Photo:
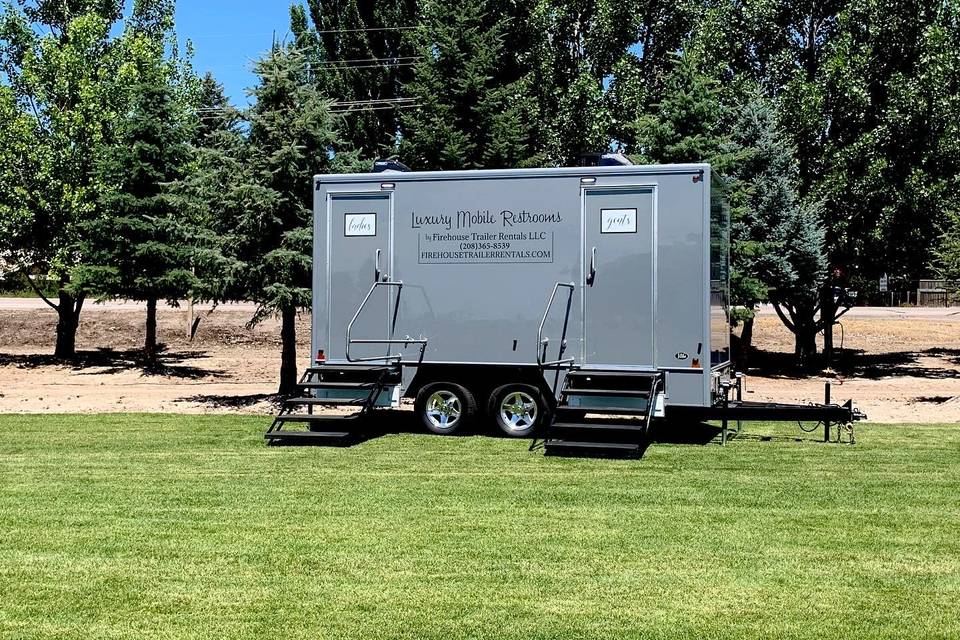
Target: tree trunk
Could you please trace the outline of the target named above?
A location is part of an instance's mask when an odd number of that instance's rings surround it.
[[[834,298],[832,280],[828,279],[823,288],[821,294],[821,307],[820,314],[823,330],[823,352],[825,366],[831,366],[834,354],[833,327],[836,321],[836,315],[837,309]]]
[[[147,298],[146,332],[144,350],[146,363],[150,368],[157,365],[157,298]]]
[[[739,345],[739,355],[737,365],[738,370],[745,373],[749,367],[749,361],[752,348],[752,341],[755,318],[751,317],[743,321],[743,327],[741,333]]]
[[[283,307],[281,314],[282,323],[281,330],[282,352],[281,356],[280,383],[278,393],[283,396],[295,394],[297,383],[296,342],[296,307]]]
[[[816,324],[811,317],[796,325],[795,338],[795,352],[798,366],[805,369],[809,369],[815,366],[815,362],[817,354],[816,338],[817,332]]]
[[[56,309],[58,313],[57,334],[55,350],[55,357],[63,359],[76,359],[76,334],[78,329],[80,313],[85,299],[82,294],[75,297],[64,289],[66,282],[62,282],[58,293],[59,303]]]

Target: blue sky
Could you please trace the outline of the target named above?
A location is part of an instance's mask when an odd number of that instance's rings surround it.
[[[198,73],[212,72],[225,87],[228,95],[236,106],[248,105],[246,90],[254,84],[254,77],[251,71],[252,62],[270,47],[275,32],[279,40],[289,36],[289,14],[290,0],[178,0],[175,23],[180,41],[192,40],[196,50],[194,65]]]

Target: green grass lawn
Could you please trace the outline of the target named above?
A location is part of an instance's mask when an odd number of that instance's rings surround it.
[[[260,437],[269,420],[246,417],[114,416],[0,416],[0,637],[5,638],[708,638],[960,638],[960,427],[860,425],[857,446],[825,445],[789,426],[756,425],[729,446],[654,444],[640,461],[560,459],[526,451],[528,442],[481,437],[386,436],[349,449],[265,448]]]

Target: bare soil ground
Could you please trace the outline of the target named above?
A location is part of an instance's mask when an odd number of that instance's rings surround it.
[[[253,312],[249,306],[222,307],[209,314],[205,312],[194,340],[188,340],[186,311],[164,307],[159,313],[159,334],[166,347],[159,371],[145,371],[138,352],[143,340],[143,309],[136,305],[90,306],[83,311],[78,339],[79,360],[71,365],[58,362],[52,358],[56,317],[53,311],[42,306],[0,301],[0,413],[81,412],[176,412],[189,413],[232,412],[271,413],[279,359],[279,324],[271,321],[252,329],[246,326]],[[873,421],[905,423],[960,422],[960,311],[929,313],[921,309],[899,313],[863,312],[843,318],[843,350],[833,372],[824,377],[810,377],[791,369],[792,336],[774,315],[760,314],[755,329],[755,344],[759,351],[753,356],[746,384],[747,399],[806,403],[822,399],[824,379],[834,381],[833,400],[854,399]],[[298,327],[303,345],[298,356],[303,368],[310,360],[308,317],[303,316]]]
[[[793,336],[774,315],[760,315],[756,322],[754,344],[760,350],[751,358],[746,399],[789,402],[822,401],[825,381],[833,382],[833,401],[844,401],[851,397],[872,421],[903,423],[960,423],[960,311],[930,315],[920,309],[915,313],[906,312],[899,317],[879,316],[868,313],[842,319],[842,329],[837,327],[834,344],[839,347],[842,330],[843,346],[832,373],[815,377],[807,376],[792,369]]]

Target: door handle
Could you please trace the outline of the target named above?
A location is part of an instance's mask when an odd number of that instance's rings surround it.
[[[597,251],[596,247],[592,247],[591,254],[591,258],[589,270],[586,280],[587,285],[592,287],[594,283],[596,272],[596,255]]]
[[[375,259],[375,276],[374,281],[379,283],[381,276],[380,260],[381,256],[381,249],[377,249]]]

